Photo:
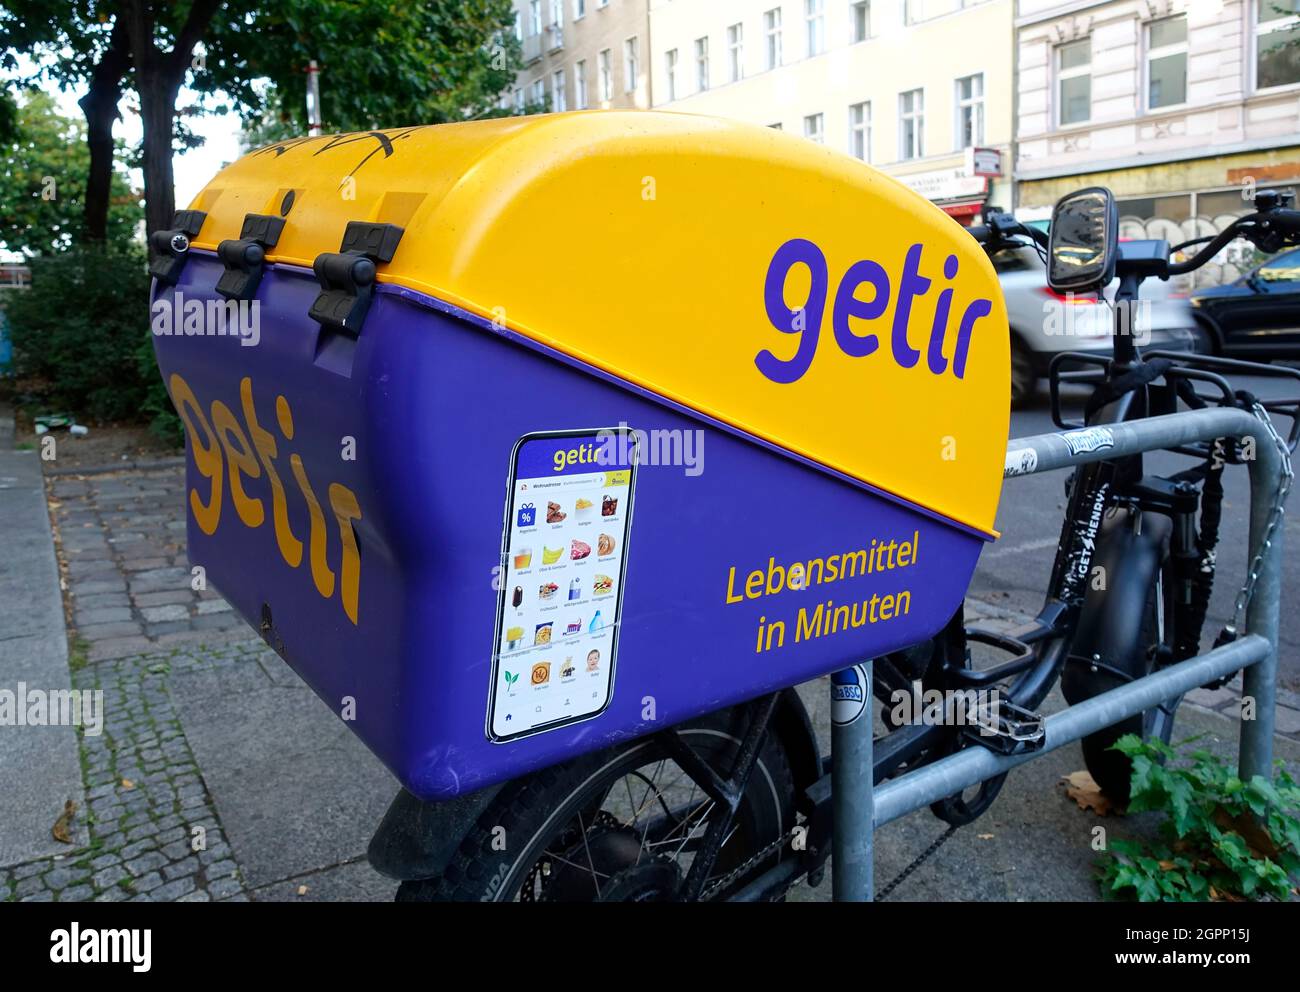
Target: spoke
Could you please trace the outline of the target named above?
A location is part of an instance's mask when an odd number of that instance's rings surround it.
[[[600,894],[600,884],[597,878],[597,874],[591,854],[586,829],[583,823],[581,811],[578,811],[579,826],[582,833],[583,843],[589,865],[597,900],[599,900]]]
[[[630,781],[633,773],[623,776],[623,779],[627,793],[629,805],[633,812],[633,817],[632,826],[636,825],[638,821],[639,811],[636,807],[631,788]]]

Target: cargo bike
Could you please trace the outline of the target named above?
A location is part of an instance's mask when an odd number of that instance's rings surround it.
[[[1087,762],[1107,790],[1126,792],[1126,770],[1105,747],[1122,728],[1166,735],[1183,682],[1244,668],[1270,678],[1267,622],[1238,622],[1218,653],[1196,657],[1212,569],[1218,475],[1249,426],[1267,447],[1254,481],[1285,480],[1299,405],[1238,396],[1224,376],[1256,366],[1196,356],[1139,355],[1118,327],[1113,360],[1053,369],[1054,412],[1065,432],[1007,447],[1010,339],[989,252],[1020,241],[1045,252],[1054,289],[1096,293],[1118,273],[1117,314],[1144,278],[1177,272],[1165,242],[1116,243],[1115,204],[1104,189],[1061,201],[1049,238],[995,212],[971,234],[910,191],[858,161],[770,130],[679,114],[595,112],[297,139],[256,150],[220,172],[168,229],[151,235],[156,353],[187,434],[188,554],[236,609],[391,770],[402,787],[370,845],[371,864],[402,882],[399,900],[607,901],[769,899],[823,872],[834,841],[837,894],[869,896],[873,792],[969,764],[919,803],[956,825],[986,810],[1011,765],[1059,742],[1036,708],[1059,679],[1069,699],[1123,704],[1084,735]],[[964,626],[960,606],[983,545],[990,540],[1003,477],[1069,463],[1079,461],[1045,609],[1029,629],[999,636]],[[1233,236],[1292,245],[1300,235],[1296,212],[1269,197],[1182,267],[1206,260]],[[897,690],[942,690],[958,702],[939,720],[870,727]],[[825,759],[795,685],[832,672],[833,760]],[[1173,481],[1143,476],[1140,450],[1178,449],[1198,466]],[[1093,385],[1086,424],[1066,425],[1056,402],[1063,380]],[[1109,566],[1123,592],[1100,595],[1085,581],[1095,560]],[[1011,655],[993,668],[971,664],[973,642]],[[1276,550],[1285,485],[1277,481],[1267,533]],[[1277,605],[1274,579],[1245,594]],[[1276,434],[1269,413],[1291,416],[1289,437]]]

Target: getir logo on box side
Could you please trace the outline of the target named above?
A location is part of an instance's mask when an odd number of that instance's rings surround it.
[[[198,474],[209,481],[206,494],[191,487],[188,502],[196,524],[205,535],[213,535],[220,525],[226,482],[238,519],[249,528],[261,528],[267,517],[264,497],[248,494],[245,480],[256,480],[265,475],[270,491],[270,512],[277,547],[285,563],[296,570],[304,559],[304,541],[293,531],[288,514],[288,493],[278,471],[279,441],[292,442],[295,432],[291,408],[284,395],[276,395],[275,408],[279,439],[261,425],[256,412],[251,378],[245,376],[239,384],[243,424],[226,404],[215,399],[206,410],[186,381],[177,373],[169,378],[170,395],[190,438],[190,449]],[[318,594],[329,600],[337,588],[344,613],[355,626],[358,622],[360,560],[353,522],[363,517],[355,492],[338,483],[329,483],[326,492],[329,510],[341,549],[339,576],[328,566],[327,555],[331,541],[331,528],[299,453],[288,454],[289,469],[309,512],[307,547],[311,576]]]

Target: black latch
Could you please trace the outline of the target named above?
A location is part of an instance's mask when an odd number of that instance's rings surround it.
[[[177,283],[187,258],[191,239],[197,236],[206,218],[206,212],[197,210],[180,210],[175,212],[172,229],[154,231],[148,241],[154,253],[149,266],[150,274],[162,284],[173,285]]]
[[[309,309],[309,316],[326,327],[356,336],[370,304],[377,264],[391,262],[404,231],[402,227],[390,224],[353,221],[347,224],[339,253],[323,253],[314,260],[313,270],[322,289]]]
[[[243,221],[240,238],[222,241],[218,246],[218,255],[226,267],[216,285],[216,292],[227,300],[252,300],[262,277],[266,250],[276,245],[286,222],[281,216],[248,214]]]

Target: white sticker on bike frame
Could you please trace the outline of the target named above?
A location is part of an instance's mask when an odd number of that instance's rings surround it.
[[[1022,448],[1013,450],[1007,452],[1004,468],[1004,478],[1028,474],[1036,470],[1038,463],[1037,451],[1033,448]]]
[[[1076,455],[1114,447],[1114,434],[1106,427],[1093,427],[1066,433],[1060,435],[1067,445],[1072,455]]]

